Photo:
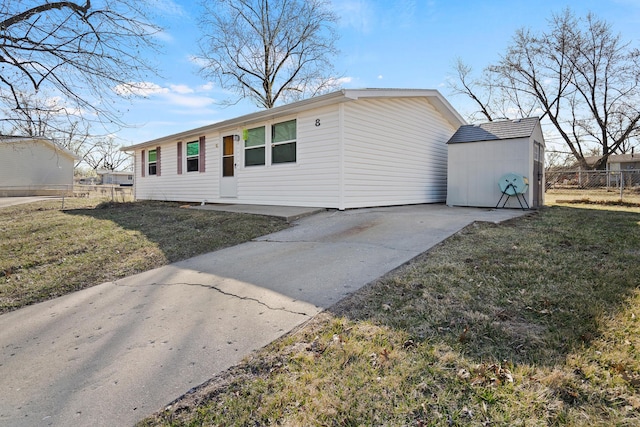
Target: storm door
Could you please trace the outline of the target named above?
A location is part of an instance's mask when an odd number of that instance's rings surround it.
[[[237,197],[237,178],[235,172],[236,168],[235,147],[234,135],[223,136],[222,151],[222,173],[220,191],[220,197]]]

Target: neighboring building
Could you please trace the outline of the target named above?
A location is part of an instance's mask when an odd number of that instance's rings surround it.
[[[607,159],[606,170],[587,172],[589,175],[577,174],[576,178],[572,180],[568,180],[568,182],[575,182],[579,185],[583,185],[583,179],[588,179],[589,186],[599,185],[609,187],[618,187],[621,183],[625,186],[636,186],[640,185],[640,155],[633,152],[632,153],[622,154],[610,154]],[[585,158],[588,165],[593,167],[603,156],[590,156]],[[577,165],[572,169],[579,170],[581,166]],[[565,177],[561,175],[556,179],[561,179]],[[623,175],[623,180],[619,177]]]
[[[609,171],[632,170],[640,170],[640,154],[633,153],[621,154],[610,154],[607,159],[606,170]],[[602,155],[597,155],[595,156],[586,156],[584,159],[590,169],[589,170],[593,169],[598,161],[602,160]],[[583,169],[578,161],[574,161],[571,165],[561,168],[567,170],[574,171]],[[559,168],[554,168],[554,170],[561,169]]]
[[[492,122],[477,125],[461,126],[448,142],[449,151],[448,168],[447,205],[456,206],[495,207],[502,194],[497,182],[506,174],[516,174],[527,178],[529,186],[524,196],[531,209],[544,205],[544,139],[538,117]],[[521,207],[515,197],[511,197],[506,207]]]
[[[134,182],[133,175],[133,171],[118,171],[102,170],[98,170],[97,174],[100,178],[100,182],[104,185],[113,185],[132,186]]]
[[[140,199],[319,207],[343,209],[363,207],[444,202],[446,197],[447,161],[447,141],[465,121],[438,91],[421,89],[347,89],[206,126],[123,148],[135,154],[135,198]]]
[[[607,169],[611,171],[630,170],[640,170],[640,155],[633,153],[629,154],[611,155],[610,154],[607,160]]]
[[[59,146],[49,139],[38,137],[0,136],[0,196],[60,195],[72,192],[74,163],[78,159],[73,153]]]

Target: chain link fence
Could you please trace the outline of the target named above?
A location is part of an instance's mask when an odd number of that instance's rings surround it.
[[[607,171],[599,170],[549,170],[545,171],[546,187],[545,200],[547,204],[578,201],[601,202],[609,202],[640,203],[640,169],[632,169],[630,170]]]
[[[133,201],[134,195],[132,186],[105,185],[77,185],[41,185],[19,186],[0,186],[0,197],[48,196],[59,197],[63,198],[68,197],[82,197],[107,199],[120,202]]]

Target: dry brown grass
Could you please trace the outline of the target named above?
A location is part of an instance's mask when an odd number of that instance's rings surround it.
[[[307,425],[337,426],[382,425],[430,426],[509,426],[518,425],[625,426],[640,425],[640,293],[637,279],[640,275],[640,217],[637,213],[555,207],[502,225],[475,224],[391,274],[366,287],[296,331],[279,340],[140,425],[202,426]]]
[[[576,189],[561,188],[557,189],[549,189],[545,194],[545,204],[549,206],[558,205],[600,205],[606,208],[620,206],[624,208],[637,208],[640,213],[640,191],[637,189],[624,189],[622,196],[620,191],[615,189],[596,188]]]
[[[117,203],[85,198],[67,198],[64,203],[64,211],[60,200],[21,205],[0,209],[0,313],[108,281],[120,278],[193,256],[237,244],[286,227],[285,222],[276,218],[254,215],[182,209],[176,203],[150,202]]]

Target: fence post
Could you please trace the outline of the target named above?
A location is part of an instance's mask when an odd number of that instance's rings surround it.
[[[579,167],[578,174],[578,184],[581,189],[582,187],[582,171],[581,167]]]
[[[622,169],[620,171],[620,202],[624,201],[623,200],[624,179],[624,175]]]

